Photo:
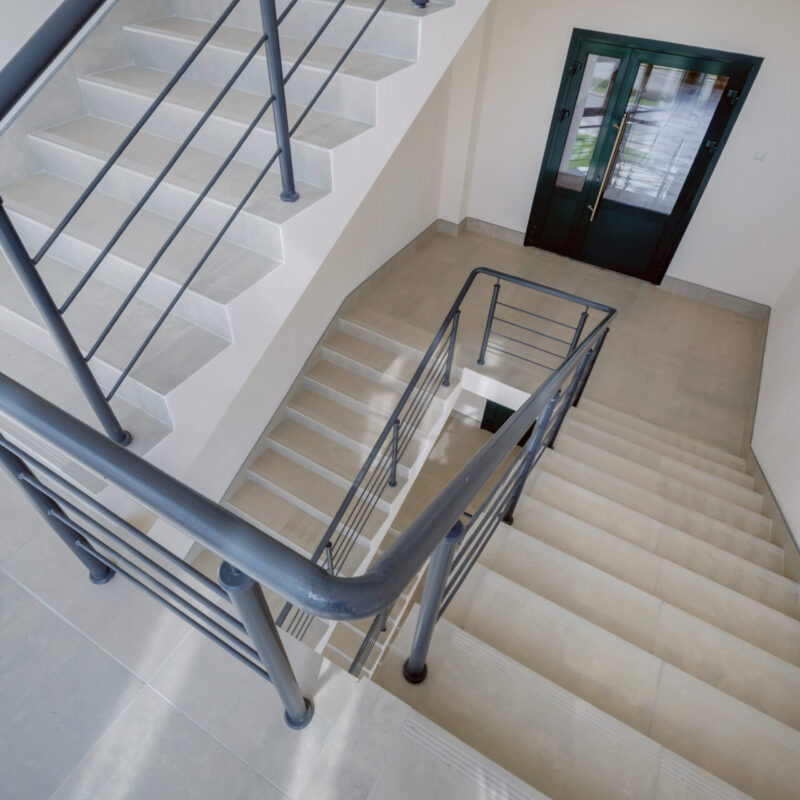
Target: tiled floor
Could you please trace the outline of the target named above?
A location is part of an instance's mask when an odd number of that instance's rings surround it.
[[[284,727],[277,697],[268,685],[119,577],[103,588],[92,586],[67,550],[35,516],[5,476],[0,476],[0,761],[0,796],[3,800],[177,798],[379,798],[422,796],[433,786],[437,797],[495,796],[480,789],[491,766],[473,752],[465,759],[452,740],[399,700],[368,681],[358,682],[314,657],[291,639],[286,645],[299,668],[302,688],[314,697],[317,713],[311,726],[299,734]],[[621,312],[588,392],[597,399],[678,430],[739,450],[745,440],[762,346],[763,323],[665,292],[647,284],[467,232],[458,240],[439,234],[402,255],[369,286],[358,302],[429,331],[435,331],[467,273],[475,266],[488,265],[615,305]],[[453,470],[447,462],[467,458],[480,441],[482,433],[458,440],[456,421],[447,427],[422,483],[420,507]],[[491,282],[483,281],[465,305],[459,360],[470,362],[485,318]],[[536,796],[507,776],[516,797]]]

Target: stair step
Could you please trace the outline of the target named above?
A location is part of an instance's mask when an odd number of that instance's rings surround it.
[[[173,76],[171,72],[134,65],[116,68],[82,77],[80,83],[87,110],[96,117],[129,126],[135,125]],[[331,158],[334,150],[370,128],[367,124],[334,115],[314,108],[306,117],[292,139],[292,150],[298,178],[325,191],[331,189],[332,171]],[[192,146],[224,158],[228,156],[260,113],[265,102],[264,90],[249,93],[238,88],[229,91],[207,119],[192,141]],[[217,100],[222,87],[184,77],[172,90],[149,120],[146,128],[147,132],[181,143]],[[234,162],[247,164],[261,171],[265,164],[265,156],[275,152],[274,115],[269,110],[261,118],[235,156]],[[303,106],[287,103],[287,117],[291,128],[305,111]]]
[[[183,320],[169,316],[119,389],[120,395],[166,425],[170,424],[171,416],[166,396],[228,346],[229,342]],[[101,386],[107,390],[114,384],[158,321],[162,311],[135,298],[121,316],[89,364]],[[0,322],[6,330],[41,351],[60,361],[63,356],[7,262],[0,258]],[[64,318],[83,353],[94,344],[113,314],[125,300],[125,293],[98,280],[91,280],[66,313]],[[61,302],[80,280],[81,272],[47,256],[37,265],[40,273],[57,303]]]
[[[368,455],[382,431],[385,423],[374,417],[361,414],[312,389],[304,388],[291,397],[287,406],[287,416],[329,437],[364,456]],[[415,436],[410,441],[399,462],[398,474],[407,477],[410,469],[420,459],[422,452],[422,442]]]
[[[423,10],[402,0],[388,0],[356,46],[358,50],[377,53],[414,61],[418,51],[419,23],[424,14],[450,7],[450,3],[432,2]],[[345,47],[349,45],[366,22],[375,4],[361,0],[351,1],[343,5],[322,35],[321,42]],[[300,0],[295,13],[289,13],[281,23],[281,31],[292,38],[309,39],[320,30],[333,9],[335,0]],[[262,23],[258,3],[241,3],[227,20],[231,26],[259,30]],[[173,0],[172,7],[178,16],[199,17],[196,0]],[[217,19],[226,7],[224,0],[214,0],[203,9],[209,18]]]
[[[360,338],[355,337],[339,330],[324,341],[322,348],[327,359],[345,368],[357,371],[365,377],[376,382],[381,382],[402,393],[412,379],[421,362],[421,356],[413,357],[391,351]],[[438,391],[438,398],[433,401],[441,409],[441,400],[448,392],[447,387],[441,387]]]
[[[305,426],[287,417],[272,430],[267,440],[270,448],[276,450],[286,457],[294,459],[308,469],[317,472],[323,477],[345,489],[349,489],[362,467],[365,459],[362,455]],[[405,484],[405,479],[398,473],[396,487],[386,485],[379,501],[380,507],[387,512]],[[365,478],[364,485],[370,484],[375,471],[370,470]]]
[[[772,522],[769,518],[722,499],[690,484],[661,474],[656,471],[608,452],[571,436],[569,430],[564,430],[558,438],[556,450],[562,454],[662,497],[763,539],[770,541]]]
[[[241,487],[235,491],[225,505],[243,518],[307,556],[311,555],[320,543],[327,529],[326,524],[262,485],[251,481],[245,481]],[[357,541],[342,568],[343,574],[352,574],[364,560],[368,550]]]
[[[702,680],[725,689],[751,705],[761,707],[757,698],[764,695],[769,706],[762,709],[773,715],[785,692],[787,679],[792,687],[800,675],[800,622],[752,599],[669,562],[662,562],[658,581],[653,585],[643,588],[552,544],[518,530],[501,527],[490,549],[480,561],[489,568],[645,649],[673,650],[679,660],[675,664],[691,671]],[[679,639],[675,634],[674,617],[690,620],[682,626],[703,633],[713,628],[720,631],[716,641],[708,637],[701,642],[695,638]],[[791,725],[800,720],[800,703],[799,699],[789,713]],[[773,676],[769,681],[753,681],[751,669]],[[673,609],[670,625],[660,629],[667,608]],[[716,657],[724,652],[739,653],[734,660],[720,660]]]
[[[432,333],[408,322],[394,317],[379,309],[373,308],[363,302],[346,311],[339,319],[339,327],[344,332],[390,350],[414,356],[419,361],[428,349],[433,338]]]
[[[347,493],[346,489],[333,483],[273,450],[267,450],[249,466],[248,473],[253,481],[262,483],[273,492],[280,495],[327,525],[336,514]],[[361,538],[368,541],[373,539],[381,529],[386,519],[386,513],[377,507],[362,522]],[[358,498],[351,507],[358,503]],[[349,514],[344,520],[350,519]]]
[[[217,335],[230,339],[230,323],[225,305],[278,266],[273,260],[222,240],[172,311],[175,316],[194,323]],[[46,173],[38,173],[2,188],[4,203],[28,248],[35,250],[60,222],[82,191],[80,186]],[[52,248],[51,256],[84,272],[111,239],[132,209],[131,205],[95,191]],[[174,230],[175,221],[145,210],[139,214],[95,274],[96,278],[126,292],[131,288]],[[188,225],[168,249],[139,291],[138,298],[160,308],[166,307],[213,242],[213,236]]]
[[[666,456],[678,462],[706,472],[714,476],[752,490],[753,486],[753,477],[740,470],[731,468],[716,461],[683,449],[675,445],[646,434],[615,421],[589,412],[586,405],[586,400],[582,400],[580,405],[571,411],[570,416],[586,425],[621,438],[625,440]]]
[[[461,620],[452,620],[470,635],[624,723],[744,791],[771,797],[790,797],[800,769],[795,753],[800,752],[800,731],[794,730],[618,637],[509,580],[490,572],[470,576],[471,586],[462,589],[471,595],[470,607]]]
[[[544,473],[561,478],[567,485],[582,488],[591,494],[571,492],[580,495],[584,506],[581,516],[607,529],[625,518],[629,525],[651,528],[659,523],[676,529],[780,573],[783,567],[783,552],[781,548],[751,534],[690,509],[556,452],[550,451],[538,462]],[[525,490],[546,500],[541,482],[544,475],[540,472],[531,477]],[[563,484],[557,484],[562,493],[571,491]],[[554,504],[563,508],[564,498]],[[594,504],[592,511],[585,507]]]
[[[304,384],[324,394],[342,405],[349,406],[357,413],[368,414],[385,423],[396,408],[401,398],[401,393],[323,358],[304,374]],[[423,436],[431,431],[441,417],[441,405],[434,397],[429,409],[420,419],[415,436]]]
[[[129,126],[93,117],[82,117],[31,136],[31,144],[44,169],[67,180],[87,186],[130,131]],[[323,196],[324,192],[306,183],[298,182],[299,202],[287,203],[280,200],[281,182],[279,173],[271,172],[263,180],[225,235],[226,240],[257,251],[276,260],[283,259],[281,224]],[[124,202],[137,203],[173,156],[177,148],[173,140],[141,131],[126,149],[99,187],[101,191]],[[223,164],[223,157],[190,146],[182,155],[147,203],[147,209],[180,222]],[[250,189],[259,180],[260,168],[234,161],[225,170],[191,217],[192,225],[217,234],[227,222]]]
[[[587,398],[581,405],[584,410],[596,416],[611,420],[632,430],[638,431],[649,437],[657,439],[699,456],[719,463],[731,469],[747,473],[747,463],[745,459],[714,445],[695,438],[680,434],[635,416],[625,413]]]
[[[374,125],[376,117],[375,83],[409,66],[413,62],[353,50],[316,104],[318,109]],[[169,17],[125,26],[135,64],[173,72],[181,65],[211,27],[210,22],[180,17]],[[198,57],[187,73],[190,78],[220,85],[239,67],[243,59],[252,49],[259,35],[257,31],[223,25],[207,48]],[[344,48],[317,43],[312,49],[286,86],[287,98],[290,102],[304,106],[310,101],[332,69],[344,54]],[[266,56],[258,54],[239,79],[238,88],[255,93],[263,91],[267,81]],[[309,41],[282,35],[280,44],[284,68],[287,72],[306,47]]]
[[[763,509],[763,498],[760,494],[737,483],[732,482],[666,456],[609,433],[580,422],[570,413],[562,430],[562,435],[568,435],[585,443],[604,450],[628,461],[648,468],[668,477],[673,478],[729,502],[734,503],[758,514]]]
[[[536,500],[524,496],[519,503],[520,513],[515,514],[515,524],[518,528],[571,553],[648,591],[652,591],[659,578],[662,559],[755,600],[796,620],[800,611],[797,584],[785,577],[685,534],[669,529],[641,529],[639,538],[628,538],[612,525],[611,530],[583,518],[568,507],[550,506],[545,495]]]
[[[401,673],[404,651],[393,647],[378,673],[379,682],[432,720],[542,792],[553,798],[657,798],[692,797],[741,798],[743,794],[642,734],[442,619],[436,631],[428,660],[428,678],[416,687],[405,682]],[[410,629],[411,619],[404,625],[403,633]]]

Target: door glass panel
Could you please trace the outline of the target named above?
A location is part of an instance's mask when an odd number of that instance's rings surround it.
[[[627,105],[628,121],[604,195],[605,199],[670,215],[700,147],[704,144],[706,133],[728,81],[728,77],[643,63],[640,67]]]
[[[585,182],[589,164],[595,149],[598,136],[618,72],[620,59],[590,54],[587,58],[584,74],[574,108],[571,122],[556,181],[558,187],[581,192]]]

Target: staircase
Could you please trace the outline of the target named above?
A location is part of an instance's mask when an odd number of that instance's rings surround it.
[[[771,521],[761,513],[762,503],[743,458],[586,399],[570,413],[553,450],[547,452],[528,482],[511,526],[502,526],[435,630],[426,681],[415,687],[403,680],[402,665],[408,655],[418,607],[411,614],[374,678],[423,714],[550,798],[795,798],[800,780],[800,598],[798,585],[782,575],[783,550],[770,542]]]
[[[100,264],[63,315],[83,354],[88,353],[132,288],[137,293],[88,363],[104,392],[122,380],[111,406],[134,434],[134,451],[179,475],[186,474],[258,365],[259,361],[479,17],[486,0],[433,0],[422,10],[407,0],[388,0],[349,56],[348,47],[376,4],[344,3],[318,42],[314,36],[337,5],[330,0],[298,0],[280,27],[283,59],[290,126],[299,119],[334,66],[346,56],[341,68],[291,138],[299,202],[281,202],[281,176],[276,162],[181,296],[182,288],[277,146],[272,112],[265,115],[173,241],[171,233],[196,204],[270,94],[263,50],[254,58],[138,213],[137,205],[262,33],[259,2],[242,0],[36,267],[58,307],[67,300],[95,262]],[[220,0],[151,0],[114,9],[77,55],[74,71],[46,88],[10,129],[0,188],[4,206],[30,254],[36,253],[50,235],[227,5]],[[0,332],[51,359],[57,380],[27,382],[36,392],[54,397],[72,392],[57,363],[64,359],[8,263],[0,255]],[[245,454],[271,413],[263,408],[234,445]],[[127,377],[124,370],[165,310],[171,313]],[[341,298],[331,298],[330,316],[352,288],[353,276],[341,276]],[[133,222],[110,249],[117,229],[133,214]],[[217,477],[220,493],[233,476]],[[29,378],[12,365],[9,376]],[[22,145],[25,159],[11,157]]]

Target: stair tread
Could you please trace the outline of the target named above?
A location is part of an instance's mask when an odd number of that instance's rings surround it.
[[[635,512],[642,518],[646,518],[680,530],[780,572],[783,566],[783,549],[752,534],[669,500],[555,451],[550,451],[538,462],[544,472],[556,475],[571,484],[584,489],[599,497]],[[534,476],[525,489],[529,491],[538,478]]]
[[[274,269],[278,264],[270,258],[222,240],[187,290],[221,304],[227,303]],[[34,220],[50,231],[61,221],[82,190],[80,186],[47,173],[39,172],[2,188],[5,206],[9,211]],[[105,247],[132,209],[132,205],[95,191],[75,217],[63,235],[74,238],[98,250]],[[111,252],[140,269],[145,268],[174,230],[175,221],[143,209]],[[213,241],[212,235],[187,225],[163,256],[154,270],[154,274],[179,286],[184,282]],[[102,267],[96,275],[103,277]]]
[[[273,450],[267,450],[250,465],[248,471],[255,480],[269,481],[272,491],[281,490],[299,502],[315,510],[325,517],[325,524],[331,520],[339,509],[347,494],[347,490]],[[386,518],[386,513],[376,507],[362,525],[361,536],[370,540],[376,535]]]
[[[230,344],[226,340],[172,315],[167,319],[130,374],[130,378],[141,383],[161,395],[166,395]],[[117,375],[125,368],[161,316],[161,310],[135,298],[113,328],[91,363],[103,362]],[[125,299],[125,293],[100,281],[90,281],[66,313],[64,318],[83,353],[94,343],[114,312]],[[0,304],[42,330],[44,326],[35,308],[4,259],[0,268]],[[47,256],[37,267],[57,304],[61,303],[79,280],[81,272]],[[97,376],[103,384],[102,375]]]
[[[744,470],[721,462],[700,453],[692,451],[631,426],[623,421],[595,413],[585,400],[572,412],[576,417],[585,423],[605,431],[609,431],[621,437],[672,457],[680,461],[705,470],[749,488],[753,487],[753,478]]]
[[[467,633],[642,733],[712,771],[717,776],[752,793],[756,786],[766,786],[775,768],[785,773],[773,790],[785,793],[794,772],[781,764],[800,748],[800,732],[663,661],[659,656],[630,643],[506,578],[487,570],[470,576],[471,586],[462,588],[471,595],[467,611],[451,620]],[[699,737],[697,707],[702,705],[706,729],[727,729],[729,735]],[[498,620],[514,620],[513,625],[504,625]],[[747,763],[744,773],[738,763]]]
[[[131,131],[130,126],[92,116],[85,116],[33,134],[34,139],[60,145],[82,153],[96,160],[98,169],[111,158],[118,146]],[[278,226],[307,207],[324,195],[325,191],[302,181],[295,182],[301,198],[296,203],[287,203],[280,200],[281,181],[278,173],[273,171],[265,176],[242,211]],[[162,186],[173,186],[197,196],[204,190],[224,161],[223,157],[190,145],[164,179]],[[142,131],[134,139],[117,161],[118,167],[129,169],[155,180],[177,149],[177,143],[170,139]],[[256,167],[234,160],[226,169],[211,189],[206,199],[225,204],[231,213],[239,204],[251,186],[257,181],[261,170]],[[185,213],[182,207],[177,214]]]
[[[684,435],[664,427],[590,399],[586,398],[581,407],[590,413],[620,422],[635,428],[654,438],[659,438],[689,452],[695,453],[711,460],[717,461],[732,469],[747,473],[747,463],[745,459],[718,446],[694,437]]]
[[[625,439],[613,433],[595,428],[577,419],[571,413],[566,420],[563,432],[594,446],[601,448],[633,463],[647,467],[664,475],[697,487],[702,490],[757,513],[762,512],[763,498],[761,494],[736,482],[717,476]]]
[[[570,430],[563,430],[558,438],[556,451],[595,468],[606,471],[613,476],[659,495],[666,500],[684,505],[694,510],[769,541],[772,522],[768,517],[716,496],[679,479],[664,475],[643,465],[628,460],[571,436]]]
[[[326,532],[328,526],[319,519],[310,515],[297,506],[262,485],[248,480],[229,498],[226,505],[238,514],[272,535],[276,536],[305,555],[310,556],[316,549]],[[352,570],[356,569],[363,559],[367,551],[363,545],[356,543],[343,568],[344,574],[352,574]]]
[[[342,74],[372,81],[378,81],[389,76],[406,67],[413,62],[397,58],[379,55],[359,50],[352,50],[340,70]],[[168,17],[150,21],[128,25],[127,30],[172,37],[198,43],[212,26],[210,22],[182,17]],[[253,48],[260,34],[252,30],[223,25],[217,32],[212,41],[213,46],[237,52],[245,55]],[[345,48],[317,42],[302,63],[305,68],[330,71],[345,53]],[[307,40],[281,35],[280,40],[283,63],[293,64],[308,44]]]
[[[640,531],[638,536],[620,531],[617,524],[608,530],[568,504],[552,503],[547,492],[540,495],[524,496],[520,501],[520,515],[515,515],[515,524],[522,530],[639,586],[651,590],[658,582],[662,559],[761,603],[796,620],[800,611],[797,584],[785,576],[676,530],[661,528]]]
[[[301,458],[312,462],[328,473],[337,476],[347,488],[355,480],[365,461],[364,456],[311,429],[287,417],[272,430],[267,441],[288,449]],[[396,488],[386,486],[382,495],[385,500],[392,502],[405,483],[403,476],[398,474]],[[367,484],[373,471],[367,473]]]
[[[340,325],[345,330],[362,330],[366,335],[373,334],[400,344],[411,351],[418,353],[420,359],[427,350],[432,340],[433,336],[431,332],[379,310],[374,309],[365,303],[361,303],[346,311],[340,318]]]
[[[674,797],[675,785],[693,786],[691,797],[743,798],[742,794],[729,785],[547,679],[443,620],[433,641],[428,662],[428,679],[416,688],[404,682],[401,672],[402,653],[393,647],[379,675],[379,682],[436,722],[548,796],[608,798]]]
[[[299,142],[328,150],[333,149],[359,135],[370,128],[368,124],[312,108],[294,135],[293,142]],[[173,75],[169,72],[143,66],[134,65],[121,67],[83,77],[82,82],[101,84],[154,100]],[[221,87],[184,76],[170,93],[165,103],[180,106],[202,114],[208,109],[218,96]],[[257,115],[264,103],[263,95],[231,88],[212,115],[247,127]],[[289,125],[293,126],[304,110],[303,106],[287,102],[287,116]],[[274,133],[274,116],[269,112],[262,118],[257,127]]]

